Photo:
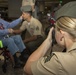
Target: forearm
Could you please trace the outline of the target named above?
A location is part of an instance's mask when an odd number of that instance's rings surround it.
[[[19,19],[17,19],[9,23],[9,27],[7,28],[12,28],[16,26],[23,21],[22,20],[20,17]]]
[[[3,29],[5,30],[0,30],[0,35],[2,36],[8,34],[9,34],[9,33],[8,29]]]
[[[14,30],[13,33],[15,34],[19,34],[23,31],[19,30]]]
[[[37,39],[37,35],[36,37],[35,35],[31,37],[24,40],[24,44],[25,43],[36,40]]]
[[[38,49],[33,52],[27,61],[25,67],[24,65],[24,70],[27,74],[31,75],[32,73],[31,68],[31,64],[35,61],[36,61],[45,55],[46,53],[49,49],[50,47],[51,49],[52,41],[52,32],[53,28],[51,28],[49,32],[49,34],[47,38],[41,45]]]
[[[27,61],[25,66],[24,67],[24,71],[30,75],[32,74],[31,69],[31,64],[35,61],[39,59],[45,55],[48,50],[51,46],[51,42],[46,39],[38,49],[34,52],[32,54],[29,58],[28,61]]]
[[[8,34],[12,34],[13,33],[13,29],[12,28],[8,29],[0,30],[0,35],[3,36]]]
[[[52,44],[52,32],[53,28],[51,28],[47,37],[47,38],[42,44],[30,57],[27,62],[31,61],[35,61],[39,59],[40,58],[45,55],[45,54],[51,46]]]
[[[32,54],[29,59],[31,61],[35,61],[44,56],[51,46],[51,42],[46,39],[38,49],[34,52]]]

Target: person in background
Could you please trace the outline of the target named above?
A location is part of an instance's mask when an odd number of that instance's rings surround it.
[[[32,9],[30,5],[26,5],[28,6],[23,6],[22,5],[21,10],[23,14],[24,21],[21,26],[20,29],[18,29],[14,30],[14,33],[18,34],[16,33],[21,33],[25,30],[27,30],[29,33],[30,35],[31,36],[23,40],[26,46],[30,52],[31,53],[37,49],[41,44],[44,40],[44,34],[41,22],[37,19],[32,16]]]
[[[10,36],[8,35],[13,33],[13,29],[12,28],[16,26],[21,22],[22,22],[23,18],[21,15],[20,18],[15,20],[11,22],[8,22],[0,18],[0,40],[2,40],[3,46],[8,48],[8,49],[14,58],[15,64],[14,68],[17,68],[22,67],[23,64],[19,59],[16,54],[17,52],[21,52],[21,55],[25,54],[24,53],[25,48],[26,48],[24,44],[20,35],[18,35]]]
[[[35,8],[35,0],[22,0],[22,6],[26,6],[29,5],[32,7],[32,13],[33,17],[37,18],[37,14]]]
[[[55,28],[52,27],[50,30],[50,31],[47,38],[46,39],[40,46],[40,47],[31,54],[26,63],[24,67],[24,70],[26,74],[31,75],[76,75],[76,65],[75,67],[76,63],[76,9],[75,11],[76,7],[76,1],[72,1],[74,2],[70,2],[61,7],[60,9],[55,12],[56,23],[55,24]],[[52,31],[55,30],[55,38],[57,42],[60,46],[64,46],[66,48],[66,52],[53,52],[49,55],[48,56],[44,56],[49,49],[50,47],[51,49],[52,43]]]

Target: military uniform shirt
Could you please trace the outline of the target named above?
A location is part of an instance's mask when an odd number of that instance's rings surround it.
[[[30,22],[24,21],[21,27],[20,28],[21,31],[24,31],[26,28],[27,30],[30,34],[31,36],[36,35],[42,35],[40,36],[44,35],[41,33],[43,33],[42,28],[42,24],[36,19],[32,17]]]
[[[66,50],[68,51],[64,53],[62,52],[54,52],[52,56],[43,57],[37,61],[32,64],[31,67],[31,68],[33,75],[76,75],[76,43],[74,43],[72,47],[68,50]]]

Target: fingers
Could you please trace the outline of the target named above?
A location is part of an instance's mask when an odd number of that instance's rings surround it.
[[[9,34],[10,33],[13,33],[14,31],[14,30],[10,28],[11,29],[8,29]]]
[[[22,15],[21,17],[20,15],[20,19],[23,19]]]
[[[49,32],[47,39],[52,41],[52,32],[54,28],[55,27],[52,27]]]
[[[49,37],[49,35],[52,36],[52,32],[54,28],[53,26],[52,29],[51,27],[48,35]]]
[[[23,15],[22,16],[21,14],[20,19],[23,19]]]

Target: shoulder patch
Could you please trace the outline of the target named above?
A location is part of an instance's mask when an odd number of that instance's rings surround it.
[[[55,53],[53,53],[49,55],[45,58],[45,62],[43,63],[49,62],[47,61],[51,61],[50,60],[54,54]]]
[[[39,27],[37,25],[36,30],[39,30]]]

